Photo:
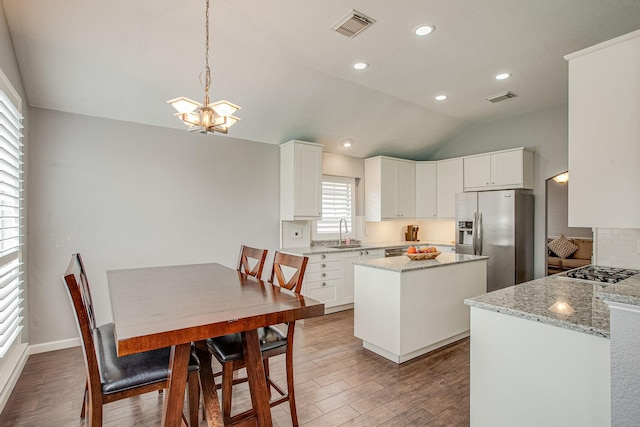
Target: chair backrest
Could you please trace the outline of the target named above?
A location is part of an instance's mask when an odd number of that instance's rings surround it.
[[[237,270],[245,274],[259,278],[261,277],[268,250],[258,249],[242,245],[238,263]],[[250,266],[249,258],[257,260],[257,262],[252,270]]]
[[[74,254],[63,277],[76,317],[77,325],[81,336],[87,371],[88,382],[100,384],[100,378],[93,337],[93,332],[96,327],[92,301],[86,273],[84,267],[80,254]]]
[[[286,254],[276,251],[270,278],[269,282],[275,284],[274,277],[278,280],[278,285],[287,289],[292,290],[297,293],[301,292],[306,267],[309,257]],[[282,266],[297,270],[288,281],[286,278]]]

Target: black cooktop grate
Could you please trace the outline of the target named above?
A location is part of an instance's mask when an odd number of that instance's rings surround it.
[[[567,277],[613,284],[626,279],[639,273],[640,273],[640,270],[607,267],[591,266],[587,266],[567,272]]]

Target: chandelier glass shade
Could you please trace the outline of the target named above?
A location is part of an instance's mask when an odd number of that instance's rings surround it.
[[[202,104],[185,97],[179,97],[166,101],[170,104],[178,111],[175,116],[188,126],[188,131],[195,131],[203,133],[212,133],[217,132],[227,134],[229,128],[235,124],[240,119],[232,115],[241,107],[225,100],[210,103],[209,98],[209,90],[211,83],[211,74],[209,64],[209,0],[206,0],[206,41],[205,45],[204,94],[204,101]]]

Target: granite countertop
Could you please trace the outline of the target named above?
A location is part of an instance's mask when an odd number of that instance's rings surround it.
[[[547,324],[601,337],[609,338],[609,324],[610,314],[608,308],[599,295],[609,294],[611,287],[621,287],[633,278],[626,279],[617,285],[604,285],[598,282],[590,282],[563,277],[553,276],[542,278],[527,282],[465,300],[465,304],[470,306]],[[640,301],[640,292],[636,291],[637,297]]]
[[[454,253],[441,253],[437,258],[428,260],[411,260],[406,256],[391,257],[371,259],[358,261],[354,261],[353,264],[356,265],[398,272],[406,272],[461,263],[488,259],[490,257],[484,256],[467,255]]]
[[[640,273],[615,284],[606,286],[599,290],[596,294],[597,297],[603,300],[640,306]]]
[[[386,242],[364,243],[357,247],[345,248],[334,248],[319,245],[293,248],[280,248],[279,251],[298,255],[308,255],[325,254],[346,252],[376,249],[383,249],[413,246],[446,246],[453,247],[456,245],[450,242],[422,241],[395,241],[391,242]]]

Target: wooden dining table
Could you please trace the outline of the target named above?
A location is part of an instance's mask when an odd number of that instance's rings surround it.
[[[320,302],[241,273],[217,263],[113,270],[106,271],[111,300],[118,357],[171,346],[169,374],[169,386],[164,399],[162,425],[168,427],[181,426],[185,389],[192,343],[196,343],[201,367],[200,373],[205,413],[209,426],[221,426],[222,420],[208,351],[203,351],[202,343],[208,338],[233,333],[241,333],[254,415],[253,424],[263,427],[272,425],[267,386],[256,328],[323,315],[325,306]]]

